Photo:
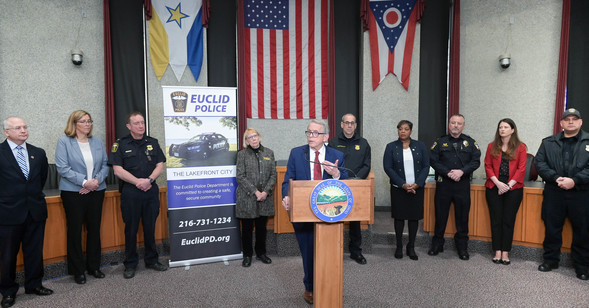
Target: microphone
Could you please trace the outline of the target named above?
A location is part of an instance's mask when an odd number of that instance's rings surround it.
[[[348,168],[344,167],[336,166],[339,170],[343,170],[342,169],[347,171],[353,175],[353,177],[349,177],[348,180],[351,180],[358,179],[356,173],[352,170]],[[305,157],[305,160],[308,162],[325,166],[333,167],[335,166],[328,165],[324,163],[318,162],[313,161],[309,160]]]

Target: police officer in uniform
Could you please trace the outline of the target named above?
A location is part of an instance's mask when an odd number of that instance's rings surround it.
[[[359,134],[355,133],[357,125],[356,117],[352,114],[346,114],[342,116],[341,125],[342,131],[337,137],[330,140],[328,145],[344,153],[344,157],[346,162],[346,166],[355,173],[350,175],[361,179],[366,179],[371,169],[371,149],[366,139],[362,138]],[[350,257],[359,264],[366,264],[367,262],[362,253],[361,245],[362,239],[360,221],[350,221],[349,228],[349,235],[350,239],[349,246]]]
[[[115,174],[122,182],[121,193],[121,209],[123,220],[125,224],[125,264],[124,279],[134,278],[136,268],[138,264],[137,243],[137,235],[140,218],[142,221],[144,235],[145,253],[144,260],[146,267],[159,271],[165,271],[168,267],[159,262],[155,241],[155,225],[159,212],[160,205],[159,198],[159,189],[155,181],[162,172],[166,158],[156,139],[145,135],[145,121],[143,115],[138,112],[133,112],[128,116],[126,125],[129,130],[130,134],[118,140],[113,144],[108,164],[112,166]]]
[[[460,260],[469,260],[468,247],[468,221],[471,202],[470,195],[470,176],[480,165],[481,152],[476,141],[467,135],[462,134],[465,124],[464,116],[460,114],[451,115],[448,125],[449,134],[438,138],[431,148],[430,163],[435,170],[437,180],[435,196],[435,233],[428,254],[434,256],[443,251],[444,237],[451,201],[455,207],[456,233],[454,238]]]
[[[562,232],[566,216],[570,220],[573,231],[571,253],[577,277],[582,280],[589,280],[589,206],[587,202],[589,198],[589,133],[581,130],[582,122],[580,111],[570,108],[563,113],[560,123],[563,131],[555,135],[543,139],[540,147],[536,155],[535,162],[538,173],[545,182],[541,216],[545,225],[545,232],[543,262],[537,269],[545,273],[559,267],[560,253],[562,242]]]

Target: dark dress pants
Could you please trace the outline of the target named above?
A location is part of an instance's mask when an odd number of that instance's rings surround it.
[[[589,268],[589,206],[588,202],[589,198],[589,191],[563,190],[552,185],[546,184],[543,192],[544,198],[542,206],[542,216],[545,226],[544,252],[543,257],[545,262],[557,264],[560,260],[560,255],[562,243],[562,232],[566,216],[568,217],[571,223],[573,231],[573,237],[571,251],[571,255],[577,272],[586,272]]]
[[[303,280],[306,290],[312,292],[313,290],[314,274],[313,276],[314,260],[314,223],[308,222],[303,222],[299,223],[292,223],[299,246],[301,253],[303,264],[304,274],[304,278]]]
[[[457,231],[454,237],[457,251],[466,251],[468,247],[468,228],[469,214],[471,202],[470,195],[470,182],[468,178],[464,178],[458,182],[452,180],[447,178],[443,178],[443,182],[436,182],[435,203],[435,233],[432,242],[432,246],[443,246],[445,241],[444,236],[445,231],[449,214],[450,207],[452,202],[454,203],[456,227]]]
[[[361,225],[360,221],[350,221],[349,224],[349,235],[350,239],[349,246],[349,251],[351,255],[360,255],[362,251],[361,247],[362,239],[361,229]]]
[[[79,275],[84,274],[85,270],[92,271],[98,270],[100,266],[101,251],[100,230],[103,204],[105,191],[94,191],[87,194],[81,194],[78,192],[62,191],[61,196],[66,216],[67,224],[67,255],[68,273],[71,275]],[[86,240],[86,262],[84,262],[84,254],[82,248],[82,230],[84,222],[86,222],[87,237]]]
[[[491,226],[492,240],[492,249],[495,251],[499,250],[504,251],[511,251],[513,239],[514,227],[517,213],[523,198],[523,188],[520,188],[508,191],[501,195],[498,194],[498,187],[493,187],[492,189],[486,188],[486,198],[489,210]]]
[[[14,295],[17,293],[19,286],[16,282],[16,268],[17,256],[22,242],[23,255],[25,274],[25,290],[32,290],[41,287],[43,275],[43,249],[45,225],[46,221],[34,221],[29,213],[24,223],[17,225],[0,225],[0,266],[1,270],[0,285],[0,292],[3,296],[8,295]]]
[[[256,239],[255,246],[255,251],[257,256],[266,255],[266,235],[267,231],[266,227],[268,216],[261,216],[253,219],[241,219],[241,236],[242,248],[244,256],[252,257],[253,253],[252,244],[252,233],[255,224],[255,235]]]
[[[158,255],[155,240],[155,225],[159,212],[160,205],[159,200],[159,189],[157,185],[153,185],[149,191],[144,192],[131,185],[125,184],[121,195],[121,208],[123,220],[125,223],[125,260],[124,262],[125,268],[136,268],[138,264],[137,243],[137,236],[140,220],[142,221],[145,251],[144,261],[147,266],[158,262]]]

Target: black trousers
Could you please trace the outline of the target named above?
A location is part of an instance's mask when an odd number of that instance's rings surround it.
[[[544,252],[543,257],[545,262],[556,263],[560,262],[560,254],[562,243],[562,230],[565,222],[565,218],[568,217],[571,223],[573,231],[571,254],[577,272],[582,271],[587,271],[589,267],[589,206],[588,202],[589,198],[589,191],[578,191],[572,190],[566,191],[552,185],[546,184],[543,193],[544,197],[542,205],[542,216],[545,226]]]
[[[149,191],[144,192],[130,185],[124,184],[121,196],[121,205],[122,217],[125,224],[125,260],[124,262],[125,268],[136,268],[138,264],[137,243],[137,236],[140,220],[142,221],[145,251],[144,261],[147,266],[158,262],[158,255],[155,240],[155,225],[159,212],[160,205],[159,200],[159,189],[157,185],[153,185]]]
[[[0,285],[0,293],[3,295],[15,295],[20,287],[16,281],[16,266],[19,249],[22,242],[23,255],[25,274],[25,290],[31,290],[42,286],[43,270],[43,249],[45,225],[46,221],[34,221],[29,213],[24,223],[17,225],[0,225],[0,266],[1,270]]]
[[[486,188],[486,198],[489,210],[491,226],[492,240],[492,249],[495,251],[499,250],[504,251],[510,251],[512,247],[514,228],[517,213],[523,198],[523,188],[511,190],[501,195],[498,194],[498,187],[493,187],[492,189]]]
[[[256,238],[255,247],[255,251],[257,256],[264,255],[266,254],[266,240],[267,228],[266,228],[268,217],[266,216],[262,216],[252,219],[241,219],[241,238],[242,248],[244,256],[248,257],[252,257],[253,253],[252,244],[253,246],[253,240],[252,235],[254,226],[255,224],[255,234]]]
[[[350,238],[349,247],[349,251],[351,255],[357,255],[361,254],[362,250],[361,248],[362,238],[361,229],[361,225],[360,221],[350,221],[349,224],[349,240]]]
[[[101,249],[100,230],[103,204],[105,191],[94,191],[87,194],[81,194],[77,192],[65,191],[61,191],[61,196],[66,216],[67,226],[67,257],[68,273],[71,275],[78,275],[83,274],[85,270],[94,271],[100,268]],[[86,262],[84,259],[84,255],[82,247],[82,229],[85,221],[87,233],[86,240]]]
[[[435,203],[435,221],[434,236],[432,240],[432,246],[443,246],[445,241],[444,236],[445,231],[449,214],[449,210],[452,202],[454,202],[456,227],[457,231],[454,237],[457,250],[462,251],[467,250],[468,246],[468,234],[469,230],[468,225],[471,201],[470,196],[470,182],[467,178],[457,182],[444,178],[442,182],[436,182]]]

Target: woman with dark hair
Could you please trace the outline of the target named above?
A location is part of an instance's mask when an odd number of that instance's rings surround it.
[[[67,255],[68,273],[74,276],[75,283],[82,284],[86,282],[85,271],[97,278],[105,278],[104,273],[99,269],[100,265],[101,252],[100,229],[103,203],[106,186],[105,180],[109,172],[105,147],[101,139],[92,136],[93,120],[88,112],[81,110],[77,110],[70,115],[64,131],[65,135],[58,139],[55,158],[57,170],[61,177],[59,187],[67,221]],[[86,222],[87,237],[86,244],[86,259],[85,261],[82,246],[82,225]]]
[[[512,245],[515,221],[523,196],[524,178],[526,169],[527,155],[526,145],[520,141],[515,123],[512,119],[506,118],[499,121],[494,139],[488,146],[484,161],[486,174],[486,199],[488,204],[490,216],[492,237],[492,247],[495,252],[492,261],[497,264],[510,265],[509,255]]]
[[[401,120],[397,126],[399,139],[390,143],[386,147],[383,159],[384,170],[390,179],[391,214],[394,219],[394,225],[396,237],[396,250],[394,256],[399,259],[403,257],[403,246],[402,241],[404,225],[405,220],[408,220],[409,241],[406,248],[407,255],[413,260],[419,260],[414,249],[418,225],[418,221],[424,218],[424,185],[429,172],[430,165],[428,152],[424,143],[410,138],[412,131],[413,124],[407,120]]]
[[[276,180],[276,170],[274,154],[272,150],[261,145],[261,135],[255,128],[247,128],[243,135],[245,148],[237,153],[236,178],[238,185],[236,193],[236,203],[235,214],[241,221],[241,235],[243,256],[242,267],[250,267],[253,253],[252,244],[252,233],[255,225],[255,230],[256,241],[255,246],[256,258],[266,264],[271,264],[271,260],[266,254],[266,227],[268,216],[274,215],[274,205],[273,192]]]

